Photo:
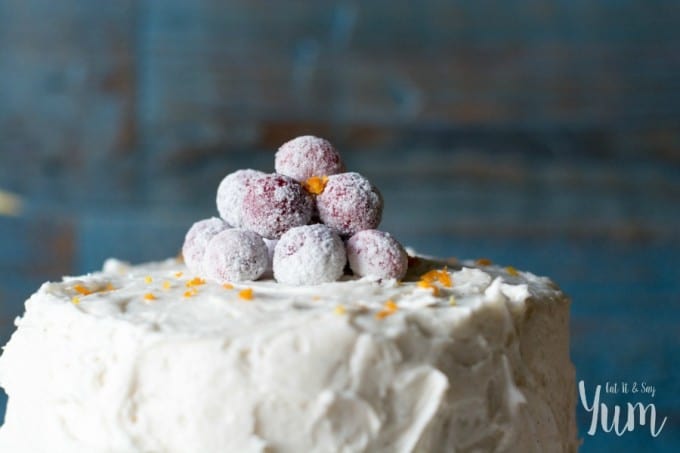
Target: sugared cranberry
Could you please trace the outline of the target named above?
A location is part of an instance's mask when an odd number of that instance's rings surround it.
[[[359,231],[376,228],[382,219],[383,199],[377,188],[366,179],[358,173],[350,172],[329,176],[323,192],[316,197],[316,203],[320,220],[327,225],[342,235],[351,235]]]
[[[251,180],[256,177],[266,175],[263,172],[251,169],[245,169],[243,170],[238,170],[226,176],[221,182],[218,187],[216,199],[217,208],[220,215],[227,222],[235,227],[240,227],[241,223],[240,216],[241,216],[243,200],[247,188]]]
[[[346,243],[346,251],[350,267],[355,274],[362,277],[367,276],[378,278],[387,278],[402,279],[406,273],[408,266],[408,256],[401,244],[388,233],[377,230],[363,230],[352,236]]]
[[[268,260],[267,248],[263,240],[256,232],[240,229],[228,229],[214,236],[208,244],[203,260],[203,267],[205,276],[220,283],[236,282],[257,279],[265,272]]]
[[[307,224],[311,218],[313,210],[313,201],[311,197],[298,182],[286,176],[277,174],[270,174],[253,178],[247,186],[241,212],[241,225],[245,228],[256,232],[262,236],[271,239],[277,239],[290,228]]]
[[[274,276],[278,282],[294,285],[312,285],[335,281],[342,275],[346,260],[344,244],[338,235],[323,224],[316,224],[292,228],[281,237],[275,249],[273,264]]]
[[[313,136],[301,136],[287,142],[280,147],[275,157],[275,166],[276,172],[290,177],[300,182],[304,182],[309,178],[313,176],[326,176],[339,173],[343,170],[343,165],[339,155],[334,148],[331,143],[324,139]]]
[[[195,223],[191,226],[186,235],[182,249],[182,254],[187,268],[194,273],[201,274],[202,270],[201,266],[208,242],[216,235],[225,230],[231,226],[221,219],[213,217],[211,218],[202,220]]]

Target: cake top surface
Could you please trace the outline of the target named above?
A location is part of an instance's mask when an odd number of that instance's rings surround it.
[[[45,303],[59,309],[66,308],[95,318],[127,323],[152,331],[192,336],[215,335],[244,335],[256,325],[261,329],[268,324],[280,328],[302,322],[312,322],[320,316],[345,316],[364,329],[389,331],[389,325],[397,325],[404,316],[441,316],[464,319],[478,307],[488,304],[507,304],[520,310],[530,298],[548,303],[552,298],[563,297],[561,292],[550,279],[512,268],[495,266],[483,260],[475,262],[438,261],[426,258],[413,258],[405,280],[360,278],[345,275],[338,282],[296,286],[281,284],[270,278],[254,281],[222,285],[193,275],[180,260],[174,259],[137,265],[133,265],[114,259],[106,260],[102,271],[75,277],[66,277],[60,282],[45,283],[27,303]]]

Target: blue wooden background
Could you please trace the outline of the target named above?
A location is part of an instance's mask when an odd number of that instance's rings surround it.
[[[680,452],[680,19],[680,2],[659,0],[463,1],[312,1],[122,0],[111,2],[76,0],[0,0],[0,212],[0,306],[0,343],[6,343],[24,300],[44,280],[98,269],[105,257],[114,256],[137,262],[176,254],[186,228],[196,219],[214,214],[214,191],[222,175],[239,167],[273,168],[273,153],[280,143],[303,132],[329,137],[342,151],[349,167],[368,175],[382,189],[387,203],[383,227],[426,254],[484,257],[554,277],[572,297],[572,353],[578,375],[590,388],[608,381],[647,381],[658,388],[654,402],[660,415],[669,417],[662,434],[654,440],[643,427],[620,438],[610,434],[587,435],[588,414],[578,408],[583,451]],[[630,397],[603,395],[608,404],[634,402]],[[11,209],[7,194],[19,196],[22,210]]]

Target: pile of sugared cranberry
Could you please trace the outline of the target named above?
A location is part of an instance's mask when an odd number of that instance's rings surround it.
[[[271,269],[277,282],[296,285],[310,285],[334,281],[342,276],[347,263],[354,274],[363,277],[400,279],[406,274],[408,259],[403,247],[387,233],[376,230],[382,218],[383,199],[376,187],[358,173],[346,172],[338,153],[328,141],[314,136],[301,136],[281,145],[275,157],[275,173],[269,174],[249,169],[236,171],[226,176],[219,185],[217,193],[217,207],[221,218],[214,217],[197,222],[188,230],[182,250],[186,265],[191,271],[222,283],[256,280]]]

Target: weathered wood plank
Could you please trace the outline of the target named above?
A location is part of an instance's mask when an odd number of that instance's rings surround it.
[[[131,163],[136,137],[135,72],[133,50],[135,43],[135,0],[129,0],[103,3],[74,0],[56,3],[46,0],[6,1],[0,4],[0,173],[3,186],[21,193],[49,198],[79,200],[102,197],[111,200],[130,199],[134,194],[134,167]]]

